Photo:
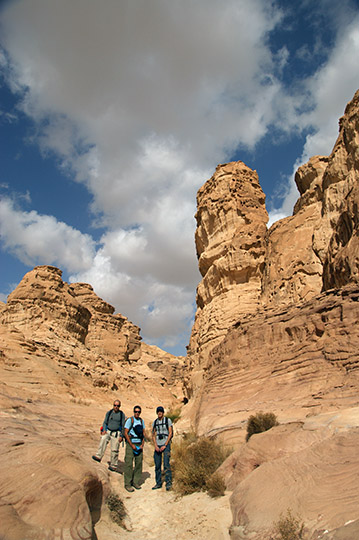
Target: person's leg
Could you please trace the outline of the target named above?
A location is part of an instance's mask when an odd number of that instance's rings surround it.
[[[133,473],[133,462],[134,456],[133,451],[130,445],[126,442],[125,458],[124,463],[124,482],[125,488],[130,487],[131,487],[132,483]]]
[[[162,457],[162,453],[155,450],[154,452],[155,472],[156,486],[162,486],[162,475],[161,471]]]
[[[118,434],[117,432],[117,436],[113,435],[111,437],[111,467],[113,468],[117,468],[118,464],[119,446],[120,445],[119,440]]]
[[[140,454],[134,457],[135,461],[132,484],[133,486],[137,486],[141,485],[142,475],[143,451]]]
[[[168,444],[163,453],[164,467],[165,476],[166,488],[170,489],[172,485],[172,475],[170,463],[171,450],[171,446],[172,445]]]
[[[110,436],[109,432],[106,432],[105,434],[101,436],[101,438],[98,449],[95,455],[101,460],[104,454],[108,443],[111,437]]]

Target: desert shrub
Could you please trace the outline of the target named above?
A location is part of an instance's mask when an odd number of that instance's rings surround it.
[[[124,526],[124,519],[126,516],[126,512],[124,504],[117,494],[111,493],[106,500],[106,503],[109,509],[111,519],[117,524],[122,527]]]
[[[172,452],[173,458],[174,486],[176,491],[183,495],[189,494],[198,491],[202,491],[211,490],[214,494],[220,491],[224,491],[224,482],[220,485],[219,475],[215,477],[211,482],[210,478],[220,465],[229,454],[229,452],[222,443],[206,437],[197,438],[192,432],[174,443]]]
[[[251,436],[256,433],[260,433],[268,430],[277,425],[278,425],[277,419],[274,413],[263,413],[261,412],[250,416],[247,422],[247,430],[246,441],[248,441]]]
[[[221,474],[217,471],[215,471],[206,481],[206,489],[209,495],[214,498],[217,497],[222,496],[225,494],[226,486],[225,482]]]
[[[272,540],[301,540],[305,538],[304,533],[304,524],[298,516],[293,515],[289,508],[285,516],[281,515],[278,521],[274,525],[274,535],[272,536]]]
[[[170,418],[173,423],[175,423],[181,416],[181,410],[177,408],[178,409],[170,409],[166,414],[167,417]]]

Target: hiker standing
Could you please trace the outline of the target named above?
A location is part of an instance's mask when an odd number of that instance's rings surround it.
[[[115,400],[112,409],[107,412],[101,429],[102,435],[98,449],[96,454],[92,456],[93,460],[100,462],[105,452],[108,443],[111,442],[111,458],[109,467],[109,470],[117,472],[118,462],[119,446],[123,439],[123,435],[122,434],[125,421],[125,416],[123,412],[120,408],[121,404],[120,400]]]
[[[134,415],[126,420],[124,434],[126,441],[124,473],[124,484],[127,491],[132,492],[136,489],[141,489],[140,485],[142,474],[143,450],[145,439],[145,425],[143,420],[140,416],[141,412],[141,407],[137,405],[134,408]]]
[[[173,434],[172,420],[164,416],[164,409],[162,406],[158,406],[156,410],[158,417],[153,423],[152,428],[152,436],[155,447],[154,456],[156,485],[151,489],[160,489],[162,486],[162,473],[161,471],[162,461],[163,456],[164,472],[165,474],[166,490],[170,492],[172,484],[172,475],[170,463],[171,441]]]

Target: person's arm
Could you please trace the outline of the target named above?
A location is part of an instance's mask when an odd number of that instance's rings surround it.
[[[157,432],[155,427],[153,427],[152,434],[152,438],[155,448],[156,452],[159,452],[160,450],[157,444],[156,439]]]
[[[172,425],[171,424],[168,428],[169,432],[167,439],[165,443],[165,446],[167,446],[171,440],[172,439],[173,431]]]
[[[140,446],[141,449],[143,449],[146,437],[146,435],[145,424],[143,420],[142,419],[143,427],[143,437],[142,442]]]
[[[105,416],[105,418],[103,424],[103,430],[102,434],[105,434],[107,432],[108,428],[108,424],[109,416],[111,412],[112,411],[108,411]]]
[[[125,427],[124,432],[124,436],[126,440],[134,451],[135,447],[135,446],[131,441],[129,434],[129,429]]]
[[[120,434],[121,432],[121,436],[119,436],[119,442],[122,442],[124,437],[123,437],[125,421],[125,416],[122,410],[121,412],[121,429]]]

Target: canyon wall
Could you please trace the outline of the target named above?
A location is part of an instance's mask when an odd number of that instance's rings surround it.
[[[146,425],[154,419],[156,406],[161,402],[167,409],[180,403],[182,380],[186,373],[187,361],[141,342],[140,329],[123,316],[114,312],[114,308],[96,295],[91,286],[84,284],[69,284],[63,281],[61,270],[51,266],[38,266],[26,274],[16,289],[9,295],[7,303],[0,303],[0,450],[3,458],[0,467],[0,537],[9,540],[54,540],[62,537],[71,540],[90,540],[96,537],[95,527],[106,510],[105,500],[112,489],[110,475],[115,475],[118,484],[119,475],[108,471],[106,463],[96,465],[90,456],[96,451],[99,440],[99,430],[105,414],[115,399],[121,399],[125,416],[130,416],[136,403],[141,404]],[[110,521],[109,529],[116,535],[116,525]],[[106,532],[101,538],[110,538]]]
[[[218,437],[237,450],[221,468],[228,488],[233,491],[231,502],[233,517],[231,537],[238,540],[246,538],[267,539],[272,533],[270,524],[289,508],[304,518],[308,538],[355,538],[359,530],[357,477],[359,469],[355,451],[359,426],[359,228],[359,90],[347,106],[339,124],[339,135],[330,156],[315,156],[299,168],[295,176],[300,196],[291,215],[266,228],[267,216],[257,174],[240,162],[221,165],[198,192],[196,245],[202,279],[197,292],[197,311],[188,351],[193,371],[189,392],[193,397],[185,408],[187,416],[197,433]],[[281,425],[263,434],[254,436],[250,445],[244,443],[249,415],[261,411],[275,413]]]

